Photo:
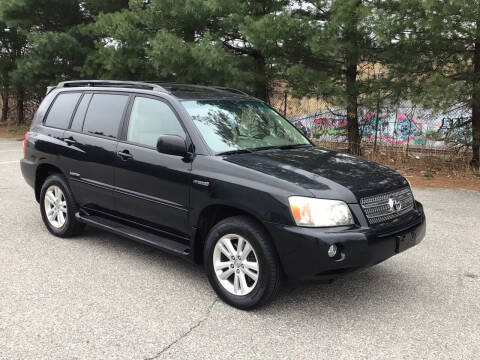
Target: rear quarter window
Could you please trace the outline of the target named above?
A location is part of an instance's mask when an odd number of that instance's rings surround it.
[[[90,102],[85,118],[83,128],[83,132],[86,133],[103,136],[115,138],[117,137],[124,112],[129,99],[129,95],[109,94],[94,94]]]
[[[57,96],[48,113],[45,121],[45,125],[51,127],[63,129],[67,129],[69,127],[70,121],[76,106],[81,95],[81,93],[62,93]]]

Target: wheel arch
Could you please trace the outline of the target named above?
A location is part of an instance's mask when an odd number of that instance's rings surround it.
[[[59,174],[63,176],[64,175],[60,168],[54,165],[47,163],[41,163],[37,168],[35,176],[35,187],[34,189],[35,193],[35,197],[38,203],[40,200],[40,194],[42,186],[45,181],[50,175],[55,174]]]
[[[204,208],[200,213],[198,217],[196,229],[194,236],[193,253],[194,261],[200,265],[203,261],[203,253],[206,237],[213,226],[223,220],[230,217],[243,215],[248,217],[254,221],[263,228],[270,238],[276,250],[274,242],[272,241],[270,233],[258,216],[249,211],[242,208],[230,205],[220,204],[211,204]]]

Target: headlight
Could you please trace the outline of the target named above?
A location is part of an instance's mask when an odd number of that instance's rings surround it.
[[[289,197],[290,209],[297,226],[312,227],[324,227],[346,225],[354,224],[353,218],[347,204],[343,201],[311,198],[297,196]]]

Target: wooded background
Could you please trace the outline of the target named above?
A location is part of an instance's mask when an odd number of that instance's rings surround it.
[[[1,121],[5,122],[14,115],[17,125],[29,122],[34,106],[44,97],[46,86],[68,79],[87,79],[160,80],[234,87],[270,102],[275,93],[288,91],[289,97],[318,99],[331,106],[345,110],[348,150],[351,154],[360,154],[362,138],[359,123],[361,108],[380,115],[384,109],[406,101],[416,106],[443,111],[465,110],[470,117],[458,125],[469,134],[467,145],[471,150],[471,167],[479,169],[480,158],[480,0],[311,0],[85,0],[0,0],[0,90],[2,102]]]

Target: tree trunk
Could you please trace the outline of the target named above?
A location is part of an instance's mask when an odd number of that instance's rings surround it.
[[[378,130],[379,121],[380,113],[380,102],[377,98],[376,109],[376,113],[375,126],[375,130],[374,145],[373,152],[376,153],[377,146]]]
[[[355,155],[360,155],[360,139],[358,119],[358,100],[357,77],[357,63],[355,57],[350,55],[347,59],[346,82],[347,108],[347,128],[348,150],[349,153]]]
[[[17,125],[22,125],[25,123],[24,110],[24,92],[23,90],[19,90],[19,91],[16,98],[17,121]]]
[[[350,48],[345,52],[346,78],[347,131],[348,147],[348,153],[355,155],[360,155],[361,151],[360,147],[361,139],[359,131],[358,112],[358,100],[359,92],[357,80],[358,72],[359,56],[358,51],[359,47],[358,36],[358,15],[357,11],[361,4],[361,0],[357,0],[355,4],[351,9],[351,20],[348,24],[345,33],[345,38],[346,42],[350,43]]]
[[[413,113],[412,111],[411,117],[409,119],[409,128],[407,140],[406,152],[407,156],[409,152],[409,147],[410,137],[412,129]]]
[[[472,105],[472,159],[470,163],[471,167],[475,170],[480,170],[480,38],[475,42],[474,63],[474,80],[473,84]],[[477,32],[480,33],[480,21],[477,25]]]
[[[397,134],[397,130],[396,125],[397,127],[398,111],[398,107],[396,107],[395,113],[395,117],[393,131],[392,136],[393,134],[392,151],[395,145],[396,147],[397,143],[396,145],[397,137],[396,139]]]
[[[8,120],[9,102],[9,94],[7,89],[5,89],[2,94],[2,116],[0,120],[0,122],[5,122]]]
[[[259,53],[256,52],[253,56],[255,63],[255,72],[256,74],[254,86],[254,96],[269,103],[269,92],[267,75],[265,57]]]

